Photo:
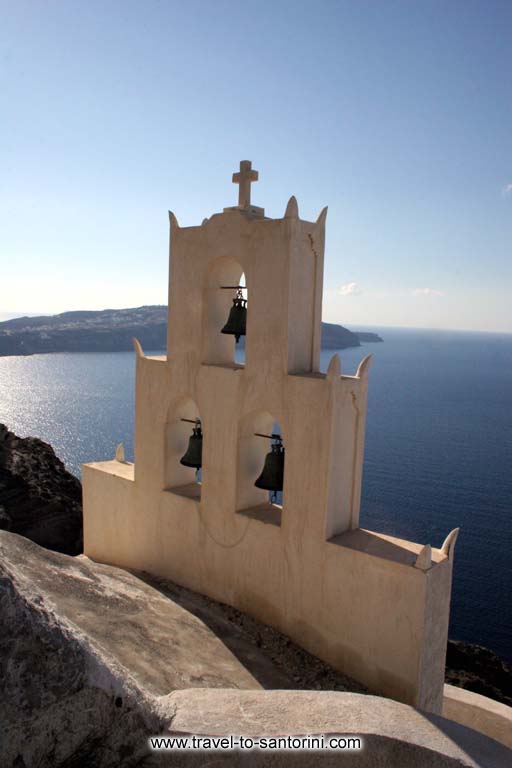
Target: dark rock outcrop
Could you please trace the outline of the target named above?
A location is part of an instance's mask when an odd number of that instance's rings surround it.
[[[81,483],[75,476],[69,473],[50,445],[35,437],[21,438],[9,431],[5,425],[0,424],[0,528],[20,534],[47,548],[73,555],[79,554],[82,550],[82,528]]]
[[[491,650],[482,646],[451,640],[448,643],[446,665],[446,682],[488,697],[509,706],[512,706],[512,665],[506,663]]]

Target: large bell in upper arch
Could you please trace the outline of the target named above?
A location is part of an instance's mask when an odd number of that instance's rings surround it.
[[[262,472],[255,482],[255,486],[262,489],[270,491],[274,494],[283,490],[284,472],[285,450],[281,440],[277,439],[272,445],[271,450],[266,456],[264,466]]]
[[[191,467],[198,470],[202,467],[202,432],[201,425],[199,421],[193,429],[193,432],[189,439],[188,449],[180,460],[181,464],[187,467]]]
[[[240,337],[246,335],[247,301],[240,292],[239,292],[233,301],[233,306],[231,307],[228,319],[221,331],[224,334],[234,335],[237,343],[239,342]]]

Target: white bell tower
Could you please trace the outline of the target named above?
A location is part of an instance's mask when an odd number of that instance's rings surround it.
[[[242,161],[232,180],[240,186],[238,204],[206,219],[198,226],[182,227],[170,212],[170,264],[167,356],[146,357],[137,341],[135,465],[115,460],[84,466],[84,533],[86,554],[95,559],[157,574],[245,611],[284,632],[308,650],[381,693],[425,709],[441,711],[454,535],[439,550],[358,528],[364,446],[369,357],[363,359],[355,376],[342,375],[340,359],[334,354],[326,374],[319,370],[326,207],[314,222],[300,219],[296,197],[291,197],[282,218],[272,219],[251,203],[251,184],[259,178],[249,161]],[[260,434],[271,434],[277,421],[285,448],[283,504],[270,503],[268,492],[255,486],[270,445]],[[222,333],[242,274],[248,292],[245,366],[235,362],[235,337]],[[202,478],[181,463],[195,420],[202,422]]]

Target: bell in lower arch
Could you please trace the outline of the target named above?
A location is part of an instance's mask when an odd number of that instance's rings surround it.
[[[281,440],[277,439],[272,445],[271,451],[266,456],[264,466],[262,471],[255,483],[256,487],[276,493],[283,490],[285,450]]]
[[[193,429],[193,432],[189,439],[189,444],[186,452],[180,460],[181,464],[187,467],[191,467],[197,470],[202,467],[202,434],[201,425],[199,421]]]
[[[246,336],[247,301],[239,291],[233,302],[228,319],[224,327],[222,328],[221,333],[225,334],[234,335],[237,343],[239,342],[240,336]]]

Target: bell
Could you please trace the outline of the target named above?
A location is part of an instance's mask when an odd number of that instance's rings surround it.
[[[271,450],[266,456],[264,466],[262,471],[255,483],[256,487],[276,493],[283,490],[284,466],[285,450],[280,439],[272,444]]]
[[[231,307],[228,319],[224,327],[222,328],[221,333],[225,334],[234,335],[237,343],[239,342],[240,336],[246,336],[246,331],[247,301],[243,296],[240,291],[233,301],[233,306]]]
[[[202,467],[202,435],[201,424],[197,423],[193,429],[193,433],[190,437],[188,447],[186,452],[180,460],[180,463],[185,466],[193,468],[197,470]]]

